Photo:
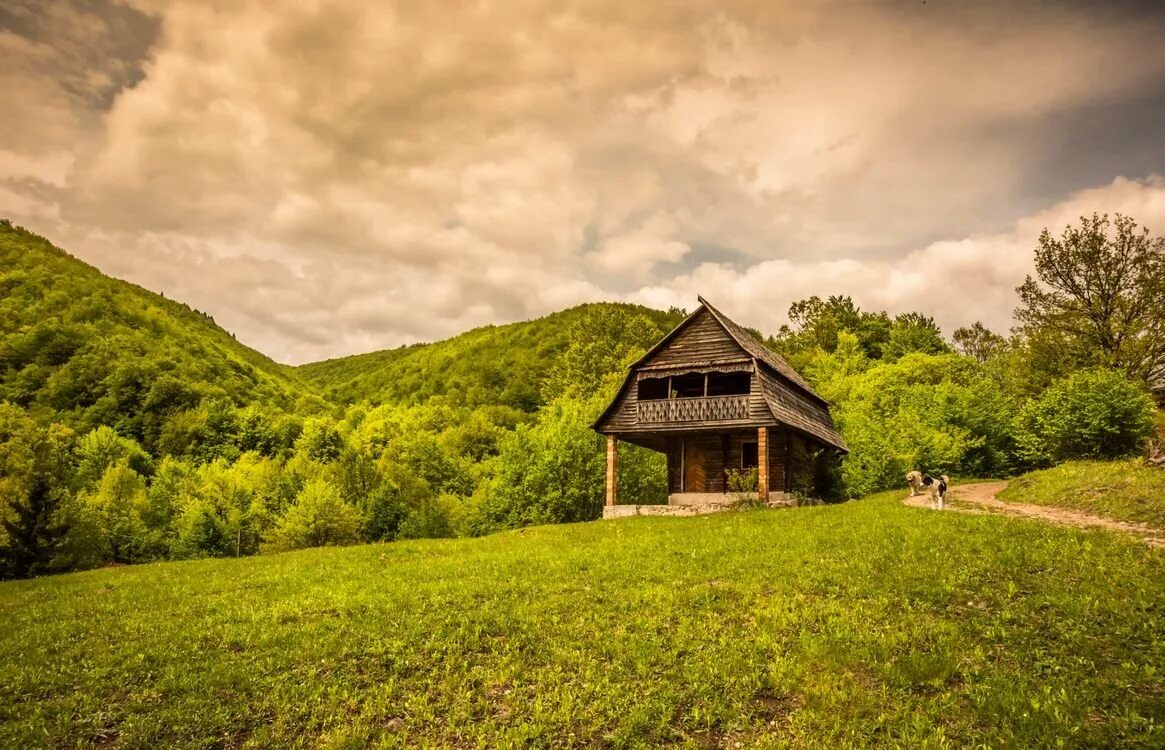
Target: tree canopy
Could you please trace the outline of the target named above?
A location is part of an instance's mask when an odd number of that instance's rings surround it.
[[[1119,369],[1135,379],[1148,384],[1165,378],[1165,237],[1151,237],[1147,228],[1139,228],[1134,219],[1118,214],[1111,222],[1106,214],[1082,217],[1078,226],[1067,226],[1058,239],[1046,229],[1040,235],[1035,252],[1036,277],[1029,276],[1017,290],[1022,304],[1015,312],[1023,333],[1040,343],[1049,342],[1076,366],[1094,365]]]

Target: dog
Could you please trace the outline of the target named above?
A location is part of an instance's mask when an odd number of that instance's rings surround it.
[[[906,480],[911,489],[911,497],[921,494],[930,496],[931,509],[943,510],[945,497],[948,489],[949,478],[945,475],[935,478],[918,471],[911,471],[906,476]]]
[[[906,481],[910,487],[910,496],[913,497],[921,493],[923,475],[920,471],[914,470],[906,474]]]

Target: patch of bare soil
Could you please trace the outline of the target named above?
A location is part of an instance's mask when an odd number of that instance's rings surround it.
[[[951,487],[947,497],[946,510],[978,514],[996,514],[1037,519],[1052,523],[1080,528],[1095,528],[1125,533],[1138,537],[1153,547],[1165,549],[1165,530],[1155,528],[1142,523],[1125,522],[1064,508],[1001,501],[995,496],[1008,485],[1001,481],[969,484]],[[929,498],[925,496],[915,496],[904,499],[905,505],[930,509]]]

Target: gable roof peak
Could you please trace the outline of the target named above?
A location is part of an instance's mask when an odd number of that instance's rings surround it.
[[[696,295],[700,305],[707,310],[734,340],[751,356],[762,362],[814,398],[823,403],[827,403],[795,369],[781,356],[760,341],[745,328],[729,318],[713,306],[702,296]]]

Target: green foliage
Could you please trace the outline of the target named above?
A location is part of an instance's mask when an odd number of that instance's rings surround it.
[[[1029,277],[1017,290],[1022,304],[1015,312],[1024,334],[1039,341],[1054,340],[1056,348],[1049,352],[1059,364],[1060,373],[1066,367],[1097,366],[1119,369],[1135,380],[1148,384],[1165,378],[1165,315],[1161,314],[1165,291],[1165,237],[1151,238],[1147,229],[1139,229],[1135,221],[1119,214],[1111,223],[1106,214],[1082,217],[1079,226],[1067,226],[1058,240],[1045,229],[1041,234],[1035,253],[1036,278]]]
[[[606,303],[583,305],[527,322],[478,328],[440,342],[334,359],[298,367],[296,372],[334,401],[419,405],[435,399],[454,406],[503,406],[527,412],[535,411],[545,402],[542,384],[565,354],[565,363],[558,366],[560,375],[570,380],[584,363],[602,360],[601,368],[621,364],[625,353],[651,344],[681,321],[680,311],[661,312],[638,306]],[[584,330],[601,335],[614,344],[612,357],[582,341],[571,351],[574,330]],[[619,336],[605,334],[599,321],[611,322]],[[620,338],[624,333],[631,338],[625,342]],[[590,382],[576,377],[576,382]]]
[[[1155,412],[1153,401],[1140,385],[1130,381],[1120,373],[1100,368],[1079,371],[1054,383],[1043,395],[1028,402],[1016,417],[1015,434],[1020,459],[1032,466],[1042,466],[1075,458],[1119,458],[1139,452],[1153,432]]]
[[[990,476],[1008,471],[1012,449],[1008,416],[1014,410],[1010,399],[983,365],[972,359],[952,354],[909,354],[894,362],[871,363],[864,358],[853,334],[842,334],[834,355],[818,350],[805,370],[821,394],[833,403],[833,416],[851,451],[839,468],[846,495],[854,496],[902,484],[905,473],[918,467],[932,473]],[[831,466],[814,466],[814,460],[807,459],[810,473],[824,480],[837,470]]]
[[[909,353],[941,354],[951,351],[942,336],[941,331],[931,318],[918,313],[908,313],[896,317],[890,331],[889,337],[882,349],[882,359],[893,362]]]
[[[577,747],[1038,748],[1056,744],[1082,748],[1161,747],[1164,684],[1159,613],[1165,609],[1165,555],[1124,537],[991,516],[928,512],[901,506],[902,490],[836,506],[541,527],[483,538],[309,550],[242,560],[199,560],[0,583],[0,747],[83,747],[111,743],[136,748],[275,747]]]
[[[791,324],[782,327],[774,343],[782,351],[790,355],[818,349],[831,353],[838,347],[840,333],[847,332],[856,337],[859,346],[866,357],[880,359],[883,354],[883,347],[889,342],[893,325],[885,312],[873,313],[863,311],[855,305],[850,296],[830,296],[825,302],[816,296],[794,302],[787,313]]]
[[[87,503],[98,526],[103,559],[118,563],[142,562],[150,558],[150,554],[147,528],[143,518],[148,506],[145,481],[124,461],[120,461],[108,467],[93,492],[83,495],[83,501]]]
[[[594,405],[576,399],[564,398],[553,402],[542,409],[535,424],[521,426],[502,442],[497,462],[497,473],[488,497],[480,510],[482,516],[475,529],[482,532],[533,524],[570,522],[596,519],[600,515],[604,497],[605,465],[603,439],[589,428],[596,413]]]
[[[981,322],[977,321],[972,326],[959,328],[954,331],[952,338],[959,353],[973,358],[982,363],[1004,352],[1007,347],[1007,339],[985,327]]]
[[[324,417],[310,418],[304,422],[302,431],[295,445],[295,450],[313,460],[325,463],[335,460],[341,453],[344,443],[343,438],[331,419]]]
[[[82,487],[91,488],[100,481],[108,469],[121,462],[139,474],[149,476],[153,470],[150,457],[134,440],[122,437],[113,429],[103,425],[85,434],[77,441],[76,454],[76,481]]]
[[[23,577],[53,570],[58,567],[56,557],[60,546],[69,529],[67,520],[61,512],[61,505],[69,500],[69,471],[75,440],[74,432],[57,424],[44,429],[20,409],[0,403],[0,577]]]
[[[621,504],[666,504],[668,500],[667,469],[666,456],[658,452],[624,442],[619,444],[617,465],[618,499]]]
[[[257,403],[287,411],[321,409],[323,404],[290,368],[279,365],[243,345],[203,314],[135,286],[105,276],[33,234],[6,223],[0,226],[0,345],[0,398],[36,411],[52,410],[59,420],[82,432],[103,425],[139,442],[148,452],[189,454],[188,445],[158,447],[170,419],[196,408],[208,399],[239,406]],[[191,436],[192,424],[181,430],[169,429],[171,443],[180,435]]]
[[[356,509],[344,502],[338,491],[328,483],[315,479],[307,484],[277,524],[269,544],[272,550],[287,550],[308,547],[350,544],[357,541],[359,519]]]
[[[51,571],[56,553],[68,529],[59,516],[60,496],[44,472],[36,472],[28,481],[25,496],[8,502],[8,516],[0,520],[0,524],[5,536],[4,544],[0,548],[0,577],[27,577]]]
[[[730,493],[750,493],[758,491],[759,481],[758,468],[754,467],[749,469],[733,469],[731,468],[726,470],[726,484],[727,488]]]
[[[548,402],[563,396],[586,399],[600,392],[611,398],[627,366],[639,358],[667,332],[660,324],[659,316],[652,317],[644,313],[625,306],[603,305],[591,305],[583,308],[582,314],[572,321],[569,330],[569,344],[561,355],[556,358],[545,379],[542,388],[544,400]]]

